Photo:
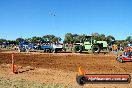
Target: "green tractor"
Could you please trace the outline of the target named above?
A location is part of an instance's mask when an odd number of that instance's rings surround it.
[[[73,51],[76,53],[80,53],[84,51],[92,51],[92,53],[100,53],[100,51],[108,51],[108,47],[106,46],[108,46],[106,41],[97,41],[93,39],[92,40],[92,36],[85,36],[85,38],[83,42],[84,43],[75,43],[73,46]]]

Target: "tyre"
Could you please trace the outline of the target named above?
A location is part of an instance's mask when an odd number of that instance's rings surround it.
[[[93,45],[92,48],[92,52],[94,53],[98,53],[99,54],[100,53],[100,49],[99,45]]]
[[[123,63],[123,61],[120,57],[119,62],[122,63]]]
[[[81,53],[82,51],[82,46],[78,45],[74,47],[74,52],[77,53]]]
[[[123,63],[123,60],[122,59],[118,57],[117,60],[118,61],[121,63]]]
[[[52,53],[52,50],[51,49],[47,49],[46,52],[48,53]]]
[[[29,51],[27,48],[26,50],[27,54]]]
[[[57,53],[59,51],[56,49],[55,48],[54,53]]]
[[[24,48],[20,48],[19,47],[18,52],[26,52],[26,49]]]
[[[81,75],[82,76],[78,76],[77,75],[76,80],[79,85],[84,85],[86,82],[86,78],[85,77]]]
[[[19,50],[18,48],[18,52],[21,52],[20,48]]]
[[[66,52],[66,48],[61,49]]]

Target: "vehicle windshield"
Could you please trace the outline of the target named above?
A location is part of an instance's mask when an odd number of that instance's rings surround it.
[[[85,42],[87,42],[91,43],[91,37],[85,37]]]

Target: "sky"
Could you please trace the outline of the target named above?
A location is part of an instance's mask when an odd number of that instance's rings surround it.
[[[116,39],[121,40],[119,39],[124,39],[128,36],[132,36],[132,0],[0,0],[0,38],[9,39],[14,40],[19,37],[26,38],[30,38],[34,36],[41,36],[49,34],[52,34],[59,37],[64,38],[65,34],[71,32],[69,33],[78,34],[85,34],[89,35],[96,32],[102,34],[109,35],[113,35]]]

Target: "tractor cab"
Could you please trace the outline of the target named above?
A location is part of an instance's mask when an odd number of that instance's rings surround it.
[[[92,41],[92,36],[85,36],[85,40],[84,43],[87,44],[91,45]]]
[[[84,45],[86,50],[90,50],[93,44],[95,44],[97,41],[93,39],[92,40],[92,36],[85,36]]]
[[[85,36],[84,45],[86,50],[89,49],[91,49],[92,41],[92,36]]]
[[[98,42],[91,37],[93,36],[85,36],[85,38],[84,42],[88,44],[94,44]]]

